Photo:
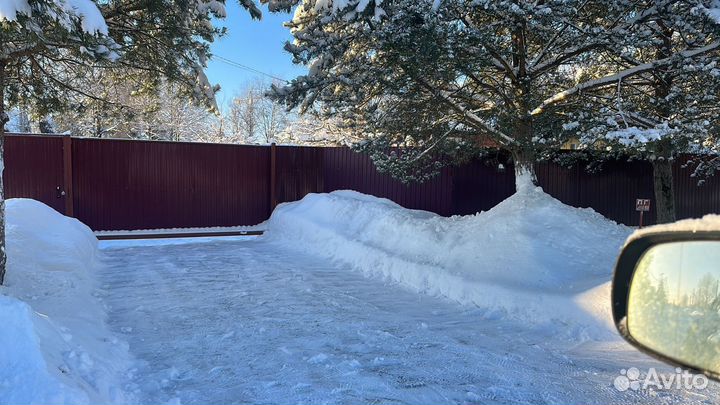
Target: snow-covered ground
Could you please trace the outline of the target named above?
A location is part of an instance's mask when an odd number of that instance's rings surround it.
[[[508,319],[498,312],[415,293],[395,283],[365,277],[345,265],[335,264],[262,238],[242,240],[144,246],[127,242],[106,244],[108,266],[102,275],[111,312],[110,327],[129,342],[134,355],[141,360],[132,380],[142,403],[224,404],[229,403],[412,403],[416,404],[445,403],[704,403],[719,394],[715,386],[699,393],[676,391],[665,393],[619,392],[612,386],[621,369],[660,366],[618,339],[578,340],[564,338],[563,325],[545,326]]]
[[[35,332],[36,342],[20,341],[11,333],[0,331],[0,342],[15,352],[32,352],[39,369],[45,357],[49,393],[70,391],[49,384],[66,384],[77,395],[50,401],[36,396],[34,402],[104,402],[212,404],[252,403],[712,403],[720,391],[714,382],[705,390],[617,391],[612,382],[630,367],[670,374],[675,371],[637,352],[618,337],[609,322],[608,285],[614,260],[629,231],[591,211],[567,207],[536,189],[528,188],[484,214],[446,219],[428,213],[403,209],[391,202],[351,192],[310,195],[300,202],[281,205],[267,224],[268,232],[263,237],[249,237],[101,242],[98,264],[77,263],[73,268],[94,269],[87,283],[62,274],[53,282],[87,286],[96,278],[100,288],[81,287],[79,298],[60,287],[37,299],[20,286],[52,273],[53,258],[76,242],[57,242],[59,234],[47,236],[47,243],[68,243],[55,248],[42,245],[31,254],[48,253],[34,273],[17,271],[1,294],[17,296],[65,327],[78,351],[92,358],[93,378],[76,367],[58,373],[49,357],[64,350],[54,346],[63,336]],[[15,394],[33,391],[10,372],[0,371],[0,403],[20,403]],[[87,233],[80,224],[57,215],[46,227],[79,235]],[[0,296],[0,318],[17,306],[27,308],[22,302]],[[80,258],[96,255],[92,238],[77,252]],[[21,323],[31,330],[40,318],[28,309]],[[77,303],[87,300],[89,316],[81,323]],[[108,347],[89,343],[85,334],[104,337]],[[0,356],[2,370],[22,363]],[[28,222],[28,229],[42,226]]]
[[[0,286],[0,404],[43,404],[126,403],[134,401],[121,386],[131,362],[126,343],[115,337],[105,324],[106,313],[103,304],[96,298],[99,293],[97,282],[100,255],[95,238],[89,228],[74,219],[65,217],[41,203],[31,200],[14,199],[7,201],[7,234],[8,268],[4,286]]]

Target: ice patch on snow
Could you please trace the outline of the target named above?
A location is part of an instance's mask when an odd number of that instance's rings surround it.
[[[609,220],[592,210],[570,207],[549,196],[539,188],[528,186],[489,211],[470,216],[444,218],[428,212],[405,209],[390,201],[350,191],[340,191],[327,194],[311,194],[298,202],[279,205],[269,221],[266,237],[288,247],[312,252],[360,270],[369,276],[382,277],[422,293],[449,298],[462,304],[476,306],[531,323],[558,321],[569,326],[565,330],[571,333],[598,326],[605,330],[611,329],[608,281],[611,277],[614,261],[630,229]]]

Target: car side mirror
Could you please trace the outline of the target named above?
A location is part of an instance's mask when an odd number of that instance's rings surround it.
[[[684,232],[663,232],[643,234],[627,243],[617,262],[612,287],[612,305],[614,321],[621,335],[632,344],[641,350],[671,364],[704,374],[716,380],[720,377],[720,232]]]

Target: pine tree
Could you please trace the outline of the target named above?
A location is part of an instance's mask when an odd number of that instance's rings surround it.
[[[680,153],[711,153],[717,156],[716,137],[720,128],[720,68],[717,64],[720,56],[720,27],[713,18],[712,2],[698,0],[628,2],[627,29],[617,33],[600,66],[605,78],[590,83],[603,82],[604,86],[586,86],[582,90],[585,100],[590,102],[591,107],[578,114],[578,121],[568,129],[579,129],[588,148],[603,147],[632,157],[651,161],[653,168],[657,218],[660,223],[676,220],[672,167],[673,159]]]
[[[603,115],[615,107],[626,108],[626,103],[641,104],[635,90],[644,82],[646,94],[656,93],[634,111],[638,127],[653,128],[663,126],[662,98],[670,98],[666,104],[682,105],[688,115],[697,107],[694,100],[677,99],[673,85],[666,85],[667,73],[695,68],[715,76],[716,42],[708,20],[718,14],[716,0],[656,1],[592,1],[424,0],[305,0],[299,5],[292,21],[287,23],[296,40],[286,45],[295,62],[309,65],[309,74],[295,79],[289,86],[274,88],[274,96],[288,106],[304,109],[319,105],[325,115],[344,118],[344,124],[369,140],[361,148],[370,152],[379,167],[407,180],[426,178],[418,174],[478,153],[477,146],[490,143],[511,151],[518,179],[527,178],[535,184],[533,161],[552,152],[584,126],[579,121],[600,117],[604,123],[613,123]],[[658,189],[667,197],[668,153],[659,141],[654,161]],[[668,26],[673,30],[671,44],[664,43],[658,16],[669,16]],[[712,105],[716,91],[713,83],[698,93],[706,108]],[[289,9],[297,0],[269,0],[271,10]],[[620,128],[595,124],[594,133],[604,135]],[[712,120],[697,119],[693,125],[712,129]],[[682,85],[696,86],[704,81],[695,79]],[[621,104],[614,93],[620,87]],[[600,95],[590,102],[589,94]],[[598,106],[598,98],[606,105]]]
[[[293,54],[295,61],[309,66],[309,74],[297,78],[288,87],[275,87],[274,96],[290,107],[308,108],[317,104],[327,116],[341,116],[348,125],[370,138],[363,148],[371,151],[376,162],[392,171],[415,173],[419,167],[435,169],[441,156],[449,156],[451,161],[460,159],[488,140],[512,152],[519,183],[525,180],[537,184],[533,164],[543,150],[556,148],[562,143],[558,101],[542,102],[555,96],[558,90],[575,86],[574,64],[590,64],[593,57],[611,42],[611,34],[625,22],[617,18],[601,18],[623,12],[612,2],[554,0],[541,2],[444,0],[440,1],[306,0],[299,6],[289,26],[296,40],[285,47]],[[270,2],[271,9],[283,9],[290,1]],[[392,147],[401,147],[401,153]]]

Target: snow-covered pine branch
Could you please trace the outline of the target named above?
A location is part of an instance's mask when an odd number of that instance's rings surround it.
[[[38,22],[45,16],[55,19],[57,23],[71,31],[77,22],[84,33],[108,35],[108,28],[106,22],[96,4],[90,0],[61,0],[43,1],[21,0],[9,0],[0,3],[0,21],[15,22],[26,20]]]
[[[472,126],[476,126],[480,130],[488,133],[495,137],[504,145],[509,146],[516,142],[512,137],[496,129],[472,111],[469,110],[460,104],[454,101],[450,93],[446,91],[439,92],[439,97],[446,101],[452,108],[456,109],[471,122]]]
[[[558,93],[546,99],[531,111],[532,115],[541,114],[545,109],[553,104],[560,102],[577,93],[617,85],[617,83],[637,75],[655,70],[662,67],[681,61],[685,59],[690,59],[720,49],[720,41],[715,41],[707,45],[699,48],[682,51],[670,57],[638,65],[613,74],[608,76],[590,80]]]

